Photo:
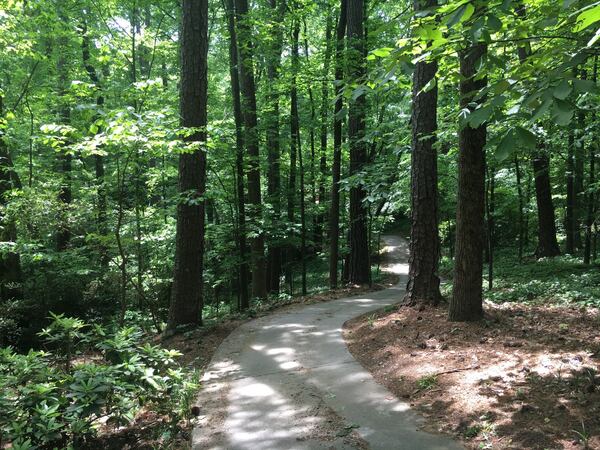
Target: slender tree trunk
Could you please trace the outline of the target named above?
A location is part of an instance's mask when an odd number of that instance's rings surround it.
[[[524,236],[524,205],[522,185],[521,177],[521,170],[519,161],[519,157],[515,154],[514,160],[516,176],[518,199],[518,206],[519,210],[518,219],[518,259],[521,264],[523,258]]]
[[[182,127],[196,129],[184,139],[192,151],[183,153],[179,156],[179,189],[181,196],[177,209],[177,224],[175,258],[174,279],[167,328],[172,330],[183,324],[201,324],[202,301],[205,212],[206,159],[207,91],[208,21],[208,0],[183,0],[182,5],[180,102]]]
[[[287,215],[289,223],[293,226],[295,221],[296,174],[297,157],[301,149],[299,148],[300,144],[298,107],[297,84],[297,79],[299,60],[299,35],[300,27],[298,19],[295,17],[292,32],[291,55],[292,59],[290,97],[290,165],[287,198]],[[295,247],[291,244],[287,246],[286,257],[286,278],[290,287],[290,294],[293,294],[293,272],[292,267],[295,257]]]
[[[14,168],[7,144],[4,138],[6,131],[6,123],[4,120],[4,114],[2,90],[0,88],[0,243],[15,243],[17,239],[17,231],[14,221],[3,214],[8,202],[8,194],[10,190],[16,187],[20,187],[20,182]],[[10,299],[18,299],[22,298],[22,274],[19,253],[12,251],[2,251],[0,254],[0,304]]]
[[[436,78],[437,60],[417,62],[413,73],[412,106],[411,201],[411,232],[409,266],[409,277],[405,302],[411,305],[422,303],[434,305],[438,304],[441,298],[439,287],[438,267],[440,254],[440,246],[438,228],[437,153],[434,147],[437,129],[437,100],[438,92],[437,83],[427,91],[423,89]],[[415,0],[414,5],[416,12],[436,6],[438,0]]]
[[[449,307],[449,320],[454,321],[473,321],[483,318],[482,297],[482,274],[483,270],[485,187],[485,165],[486,123],[474,129],[468,123],[459,132],[458,200],[457,204],[456,237],[456,251],[453,290],[453,294]],[[475,100],[474,95],[487,85],[487,77],[477,79],[477,63],[487,54],[487,45],[479,43],[471,46],[460,52],[460,72],[462,80],[460,84],[461,108],[473,109],[473,104],[484,100]]]
[[[316,144],[315,139],[316,117],[316,109],[312,86],[312,83],[308,83],[307,88],[309,96],[310,112],[309,134],[310,154],[310,183],[312,203],[317,206],[317,189],[316,166]],[[306,21],[303,17],[304,25],[304,50],[307,66],[308,66],[310,62],[308,38],[308,30]],[[316,233],[317,225],[317,217],[313,213],[312,220],[313,224],[312,229],[312,238],[313,242],[317,242],[318,240]]]
[[[262,209],[260,173],[260,160],[257,121],[256,92],[254,74],[252,26],[248,18],[248,0],[235,0],[237,34],[238,42],[240,87],[242,100],[242,109],[245,132],[245,142],[248,156],[247,161],[248,194],[250,223],[250,227],[253,232],[253,236],[250,243],[251,247],[252,275],[252,297],[257,298],[265,298],[267,293],[266,278],[266,262],[264,252],[264,233],[262,229]]]
[[[105,184],[105,177],[104,156],[97,154],[94,157],[94,163],[97,192],[97,224],[99,236],[106,236],[108,233],[107,218],[107,202]],[[90,80],[96,87],[98,94],[96,98],[96,105],[99,112],[104,104],[104,98],[97,70],[92,64],[90,54],[90,42],[87,30],[87,23],[84,18],[82,26],[82,57],[84,66]],[[109,256],[106,246],[101,245],[100,250],[100,259],[102,267],[106,269],[109,264]],[[100,113],[97,113],[93,119],[97,120]],[[98,132],[102,131],[98,128]]]
[[[286,4],[285,0],[270,0],[270,24],[275,29],[267,57],[267,75],[268,79],[267,92],[267,99],[268,109],[265,115],[266,131],[266,140],[268,152],[268,179],[267,186],[268,200],[272,204],[274,216],[273,220],[276,229],[281,229],[281,186],[280,163],[280,143],[279,126],[280,122],[279,103],[279,72],[283,39],[282,28],[280,24],[285,14]],[[269,245],[267,260],[267,286],[268,292],[278,294],[280,289],[280,278],[282,270],[282,255],[283,249],[279,241]]]
[[[332,289],[337,288],[338,280],[338,272],[340,221],[340,193],[341,159],[342,135],[342,116],[343,106],[342,89],[341,84],[344,77],[344,72],[343,68],[344,60],[344,38],[346,29],[347,17],[347,0],[341,0],[340,13],[336,29],[335,64],[335,77],[336,81],[335,88],[336,98],[333,119],[333,126],[334,144],[332,166],[332,174],[331,205],[329,219],[329,233],[330,243],[329,266],[329,284]]]
[[[350,221],[349,244],[350,251],[349,262],[349,281],[356,284],[368,284],[370,280],[370,261],[367,225],[367,212],[364,202],[366,195],[365,187],[361,184],[350,188]],[[347,35],[348,41],[347,62],[349,82],[359,84],[365,82],[366,66],[364,55],[365,51],[364,20],[364,5],[363,0],[348,0],[347,23]],[[355,98],[350,100],[348,111],[348,136],[350,152],[350,176],[355,175],[361,171],[367,162],[367,149],[364,141],[365,131],[366,99],[364,93]]]
[[[306,249],[307,233],[306,226],[305,185],[305,178],[303,158],[300,142],[298,144],[298,158],[300,174],[300,205],[301,227],[301,246],[300,250],[301,266],[301,291],[303,296],[307,296],[307,284]]]
[[[575,224],[574,211],[575,207],[574,188],[574,145],[575,140],[574,136],[574,132],[571,128],[568,135],[568,150],[566,165],[566,200],[565,223],[566,245],[565,252],[568,254],[573,254],[575,247]]]
[[[560,253],[556,236],[555,213],[552,201],[549,171],[550,160],[544,149],[544,143],[538,142],[536,151],[532,157],[532,165],[535,182],[536,200],[538,208],[538,246],[535,253],[539,257],[547,257],[559,255]],[[528,41],[524,45],[518,48],[518,56],[521,64],[525,64],[531,53],[531,47]],[[523,4],[519,2],[516,9],[516,14],[524,20],[526,17],[526,10]]]
[[[576,137],[574,151],[574,178],[573,182],[574,196],[574,247],[578,249],[583,249],[581,232],[585,222],[586,210],[586,204],[584,190],[584,168],[586,156],[585,153],[585,131],[586,119],[584,111],[578,108],[577,117],[577,124]],[[581,69],[579,72],[580,79],[587,80],[587,73],[585,69]]]
[[[587,212],[585,232],[584,260],[584,264],[588,264],[591,262],[592,250],[592,237],[595,213],[595,208],[596,196],[594,191],[595,177],[595,154],[598,146],[597,141],[591,143],[589,147],[589,192],[587,200]],[[592,79],[595,85],[597,81],[598,59],[597,54],[594,59],[593,75]],[[593,119],[597,119],[596,115]]]
[[[486,199],[487,228],[488,254],[488,290],[493,290],[494,266],[494,249],[495,245],[494,226],[495,200],[495,172],[493,167],[488,166],[488,190],[487,188],[488,195]]]
[[[330,63],[332,47],[332,41],[331,37],[333,24],[331,12],[328,8],[327,14],[325,35],[326,45],[324,58],[323,79],[321,89],[320,131],[320,153],[319,166],[318,189],[318,210],[315,225],[315,245],[320,252],[323,245],[323,226],[325,219],[325,183],[327,176],[327,169],[328,119],[329,97],[329,83],[328,79],[330,70]]]
[[[58,162],[61,174],[61,183],[59,193],[59,200],[63,206],[63,219],[56,236],[56,245],[58,251],[63,251],[67,249],[71,238],[71,233],[68,221],[70,205],[72,201],[72,187],[71,183],[72,155],[66,148],[60,154]],[[70,109],[67,103],[66,96],[69,82],[68,77],[68,65],[66,51],[66,37],[60,36],[58,40],[59,53],[57,63],[58,83],[60,102],[58,113],[60,123],[67,126],[70,122]],[[59,6],[59,18],[66,23],[67,19],[61,6]]]
[[[237,242],[239,254],[239,275],[238,273],[239,283],[238,289],[239,301],[238,308],[242,311],[249,309],[249,295],[248,291],[249,277],[247,261],[246,227],[245,206],[244,173],[244,149],[243,130],[238,65],[238,59],[237,38],[235,28],[234,0],[226,0],[226,7],[230,39],[229,46],[230,70],[230,78],[232,95],[234,119],[236,132],[236,168],[237,202],[238,229]]]

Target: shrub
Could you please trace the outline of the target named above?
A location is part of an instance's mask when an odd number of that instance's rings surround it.
[[[51,351],[32,351],[22,355],[7,347],[0,349],[0,447],[9,441],[14,449],[55,448],[72,448],[96,435],[101,423],[117,426],[127,425],[133,421],[137,412],[143,407],[151,408],[168,417],[170,425],[175,426],[181,419],[187,419],[192,399],[198,387],[198,376],[180,368],[175,363],[180,353],[143,342],[143,333],[138,329],[129,327],[110,332],[99,326],[91,326],[78,319],[55,315],[50,326],[41,332]]]

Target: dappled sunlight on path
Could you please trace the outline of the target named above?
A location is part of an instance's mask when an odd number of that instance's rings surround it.
[[[193,449],[344,449],[361,448],[384,449],[452,449],[461,447],[446,438],[418,431],[420,418],[412,412],[407,404],[398,400],[386,389],[374,381],[370,374],[357,363],[347,350],[342,335],[343,323],[354,317],[402,300],[408,267],[406,263],[407,243],[396,236],[386,236],[386,247],[395,262],[383,268],[401,275],[399,284],[393,288],[356,297],[305,306],[299,305],[288,311],[261,318],[245,324],[233,332],[220,347],[204,377],[204,386],[199,399],[201,417],[194,431]]]

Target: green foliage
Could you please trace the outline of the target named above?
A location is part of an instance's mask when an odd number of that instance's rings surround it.
[[[99,326],[91,326],[78,319],[55,315],[51,324],[41,333],[54,352],[35,351],[22,355],[7,347],[0,350],[0,442],[12,442],[14,448],[69,447],[90,439],[96,434],[102,422],[115,426],[130,424],[141,407],[149,407],[168,417],[170,425],[175,427],[180,420],[188,419],[193,398],[199,387],[198,375],[178,367],[175,360],[180,353],[143,342],[143,332],[133,327],[117,329],[111,332]],[[64,365],[66,357],[70,364]]]
[[[431,374],[423,376],[417,380],[417,385],[420,390],[427,390],[432,388],[436,386],[438,381],[437,378],[437,374]]]

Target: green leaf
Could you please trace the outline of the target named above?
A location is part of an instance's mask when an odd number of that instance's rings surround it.
[[[385,47],[383,48],[381,48],[373,50],[371,53],[377,57],[383,58],[389,56],[391,52],[394,49]]]
[[[469,3],[465,3],[456,9],[449,17],[447,24],[446,24],[448,28],[452,28],[454,26],[459,23],[467,20],[471,17],[474,12],[474,7]]]
[[[490,31],[495,32],[499,31],[502,27],[502,22],[499,18],[494,15],[490,14],[487,18],[487,26]]]
[[[533,123],[540,119],[546,112],[552,104],[552,99],[547,99],[541,103],[534,111],[531,120],[532,124]]]
[[[553,94],[557,99],[564,100],[569,96],[572,91],[572,87],[571,86],[567,80],[564,80],[560,82],[558,86],[554,89]]]
[[[515,148],[515,142],[514,133],[511,129],[502,139],[496,149],[495,154],[496,159],[501,162],[508,158]]]
[[[577,79],[573,81],[574,88],[576,93],[593,93],[598,91],[598,87],[594,81],[590,80],[581,80]]]
[[[568,102],[559,99],[555,99],[553,107],[553,117],[556,123],[561,126],[565,126],[570,123],[574,113],[574,109],[573,105]]]
[[[583,30],[594,23],[600,20],[600,4],[585,10],[579,14],[576,20],[576,24],[572,31],[579,32]]]
[[[530,131],[521,127],[517,127],[515,130],[516,132],[516,136],[521,144],[525,147],[531,149],[535,148],[537,144],[537,137]]]
[[[471,113],[468,117],[468,121],[469,125],[473,128],[477,128],[487,121],[493,113],[494,109],[493,105],[487,105],[478,109]]]

